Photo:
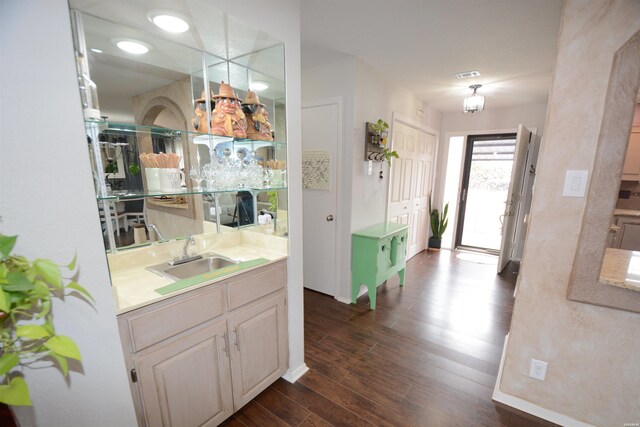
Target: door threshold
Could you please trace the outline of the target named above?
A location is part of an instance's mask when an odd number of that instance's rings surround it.
[[[478,253],[494,256],[499,256],[499,251],[491,249],[481,248],[475,247],[459,246],[454,250],[457,251],[463,252]]]

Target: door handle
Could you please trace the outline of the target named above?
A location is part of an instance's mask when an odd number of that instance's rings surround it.
[[[334,220],[334,216],[333,215],[329,215],[326,217],[326,221],[330,222]]]

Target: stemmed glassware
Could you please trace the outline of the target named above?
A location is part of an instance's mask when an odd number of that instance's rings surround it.
[[[203,173],[200,167],[196,166],[192,166],[189,175],[191,179],[195,182],[196,185],[197,186],[193,189],[199,191],[203,189],[202,186],[202,182],[203,182],[205,178]]]

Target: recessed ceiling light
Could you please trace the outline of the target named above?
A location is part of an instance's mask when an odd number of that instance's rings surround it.
[[[130,40],[121,40],[116,42],[116,46],[122,50],[129,53],[138,55],[147,53],[149,51],[149,47],[143,43],[138,41]]]
[[[259,81],[254,81],[249,85],[249,89],[253,91],[262,91],[268,88],[269,88],[269,84],[265,82]]]
[[[103,51],[99,49],[95,48],[91,48],[90,50],[95,53],[103,53]]]
[[[480,76],[480,72],[476,70],[472,70],[474,71],[469,71],[461,72],[456,74],[456,78],[461,79],[467,78],[476,77]]]
[[[179,33],[186,32],[189,28],[189,24],[184,20],[175,16],[166,14],[160,14],[154,16],[150,18],[153,23],[160,28],[166,31],[174,33]]]

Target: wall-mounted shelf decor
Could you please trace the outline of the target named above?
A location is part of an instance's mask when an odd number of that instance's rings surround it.
[[[364,161],[381,161],[385,159],[384,154],[384,149],[387,143],[388,131],[382,131],[376,130],[374,123],[367,122],[365,130],[365,140]]]

